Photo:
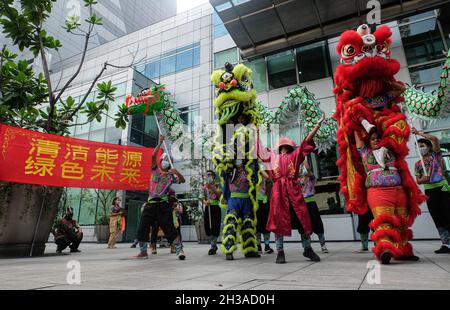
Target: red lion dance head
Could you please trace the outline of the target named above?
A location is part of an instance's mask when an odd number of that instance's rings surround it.
[[[372,97],[384,91],[389,87],[387,82],[394,81],[394,75],[398,73],[400,69],[400,65],[398,61],[390,59],[391,38],[392,32],[388,26],[380,26],[372,35],[369,27],[366,25],[361,25],[356,31],[352,30],[345,31],[341,36],[337,48],[337,52],[340,56],[342,64],[338,66],[335,73],[335,81],[338,87],[339,91],[347,90],[352,92],[354,96]]]

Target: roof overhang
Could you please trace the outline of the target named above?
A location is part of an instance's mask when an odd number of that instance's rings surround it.
[[[243,58],[251,58],[261,55],[268,54],[304,43],[338,36],[345,30],[355,28],[359,25],[366,22],[366,16],[372,9],[365,8],[369,0],[251,0],[235,5],[232,0],[210,0],[211,4],[224,23],[225,26],[236,44],[241,49]],[[436,8],[449,3],[450,0],[379,0],[381,7],[381,22],[383,23]]]

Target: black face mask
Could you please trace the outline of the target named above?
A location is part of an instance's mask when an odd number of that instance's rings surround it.
[[[67,220],[72,220],[73,216],[73,214],[67,214],[66,217]]]

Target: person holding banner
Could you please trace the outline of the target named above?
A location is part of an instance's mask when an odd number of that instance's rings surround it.
[[[450,253],[450,191],[450,187],[443,174],[443,158],[438,138],[432,135],[417,131],[418,130],[412,127],[412,133],[424,137],[418,140],[418,145],[423,161],[418,161],[415,165],[415,172],[417,183],[424,186],[425,190],[425,194],[430,198],[427,201],[428,208],[440,236],[442,243],[442,247],[434,252],[440,254]]]
[[[140,253],[133,258],[148,258],[147,252],[149,239],[150,227],[157,221],[162,229],[169,243],[174,243],[176,247],[176,254],[181,261],[186,258],[181,241],[181,237],[175,228],[173,222],[173,211],[169,202],[169,196],[172,184],[176,183],[179,184],[186,182],[184,178],[176,169],[170,169],[171,165],[165,154],[161,155],[160,163],[161,169],[157,164],[157,156],[164,141],[165,137],[161,135],[158,144],[153,152],[151,161],[152,171],[148,201],[145,205],[142,213],[138,230],[137,237],[139,243]]]
[[[210,243],[211,247],[208,252],[208,255],[215,255],[218,249],[217,242],[220,234],[221,218],[221,210],[219,205],[219,201],[221,196],[220,182],[216,177],[215,171],[209,170],[207,172],[207,181],[203,188],[203,204],[205,205],[204,218],[204,225],[206,234],[209,238]]]

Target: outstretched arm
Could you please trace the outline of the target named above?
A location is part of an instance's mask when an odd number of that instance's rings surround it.
[[[152,156],[151,164],[152,168],[156,168],[157,166],[157,156],[159,152],[160,148],[162,144],[165,139],[166,138],[162,135],[161,134],[159,138],[159,142],[158,144],[155,148],[153,153]]]
[[[323,113],[321,118],[320,118],[318,122],[314,128],[308,135],[305,139],[305,142],[309,142],[312,141],[312,140],[317,133],[320,128],[322,123],[325,119],[325,114]]]
[[[439,140],[436,136],[422,132],[418,131],[416,128],[412,128],[411,132],[416,135],[418,135],[422,137],[431,141],[432,143],[432,151],[436,153],[440,151],[440,145]]]

